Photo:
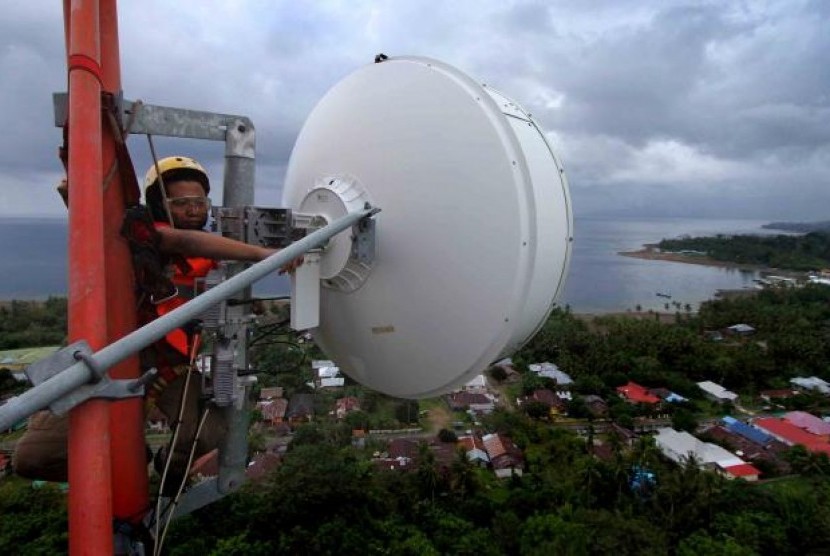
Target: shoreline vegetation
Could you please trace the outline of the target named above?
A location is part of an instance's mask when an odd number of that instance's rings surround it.
[[[767,273],[787,274],[795,278],[806,278],[808,273],[817,272],[830,268],[830,231],[812,231],[801,235],[756,236],[752,235],[721,235],[702,237],[684,237],[673,239],[663,239],[658,243],[646,244],[639,250],[618,252],[619,255],[649,260],[659,260]]]
[[[761,265],[718,260],[705,255],[698,255],[661,251],[657,244],[645,244],[641,249],[632,251],[620,251],[617,254],[622,256],[646,260],[657,260],[689,264],[694,264],[714,267],[731,268],[741,270],[765,272],[781,270],[767,267]]]

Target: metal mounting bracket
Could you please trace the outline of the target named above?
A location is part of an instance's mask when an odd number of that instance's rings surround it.
[[[118,380],[110,379],[98,365],[94,357],[94,353],[86,341],[80,340],[56,352],[50,357],[30,365],[25,372],[29,380],[35,386],[45,382],[70,367],[82,362],[88,370],[90,382],[75,389],[54,401],[49,406],[52,412],[58,415],[63,415],[76,406],[92,398],[100,398],[114,400],[143,396],[145,379]]]
[[[369,265],[374,261],[375,253],[375,229],[376,221],[371,218],[364,218],[352,227],[353,232],[352,257],[357,259],[361,263]]]

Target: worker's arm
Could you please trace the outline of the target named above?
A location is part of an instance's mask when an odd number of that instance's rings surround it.
[[[203,257],[218,260],[230,260],[252,262],[258,262],[277,252],[277,250],[252,245],[215,234],[202,231],[177,229],[168,227],[156,228],[161,237],[159,248],[163,253],[178,254],[188,257]],[[304,262],[301,256],[281,267],[281,273],[293,271]]]
[[[229,260],[255,262],[261,261],[277,251],[241,242],[215,234],[201,231],[176,229],[168,227],[162,227],[157,229],[161,237],[159,248],[162,252],[170,254],[178,254],[188,257],[202,257],[219,260]]]

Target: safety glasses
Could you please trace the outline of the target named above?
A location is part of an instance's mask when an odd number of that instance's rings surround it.
[[[167,199],[167,206],[173,210],[182,210],[193,209],[203,211],[208,211],[212,203],[208,197],[200,196],[186,196],[184,197],[171,198]]]

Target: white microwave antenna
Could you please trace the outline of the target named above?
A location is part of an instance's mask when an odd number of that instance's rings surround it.
[[[383,209],[376,219],[373,257],[364,256],[351,229],[336,236],[315,255],[311,255],[292,281],[292,315],[294,328],[310,328],[318,345],[354,380],[390,395],[409,398],[433,397],[465,382],[499,358],[513,352],[530,339],[546,319],[563,286],[570,258],[573,225],[567,181],[562,166],[535,121],[516,103],[443,62],[417,57],[393,57],[357,70],[331,89],[313,110],[302,129],[290,159],[283,194],[283,205],[298,214],[321,216],[329,222],[370,205]]]

